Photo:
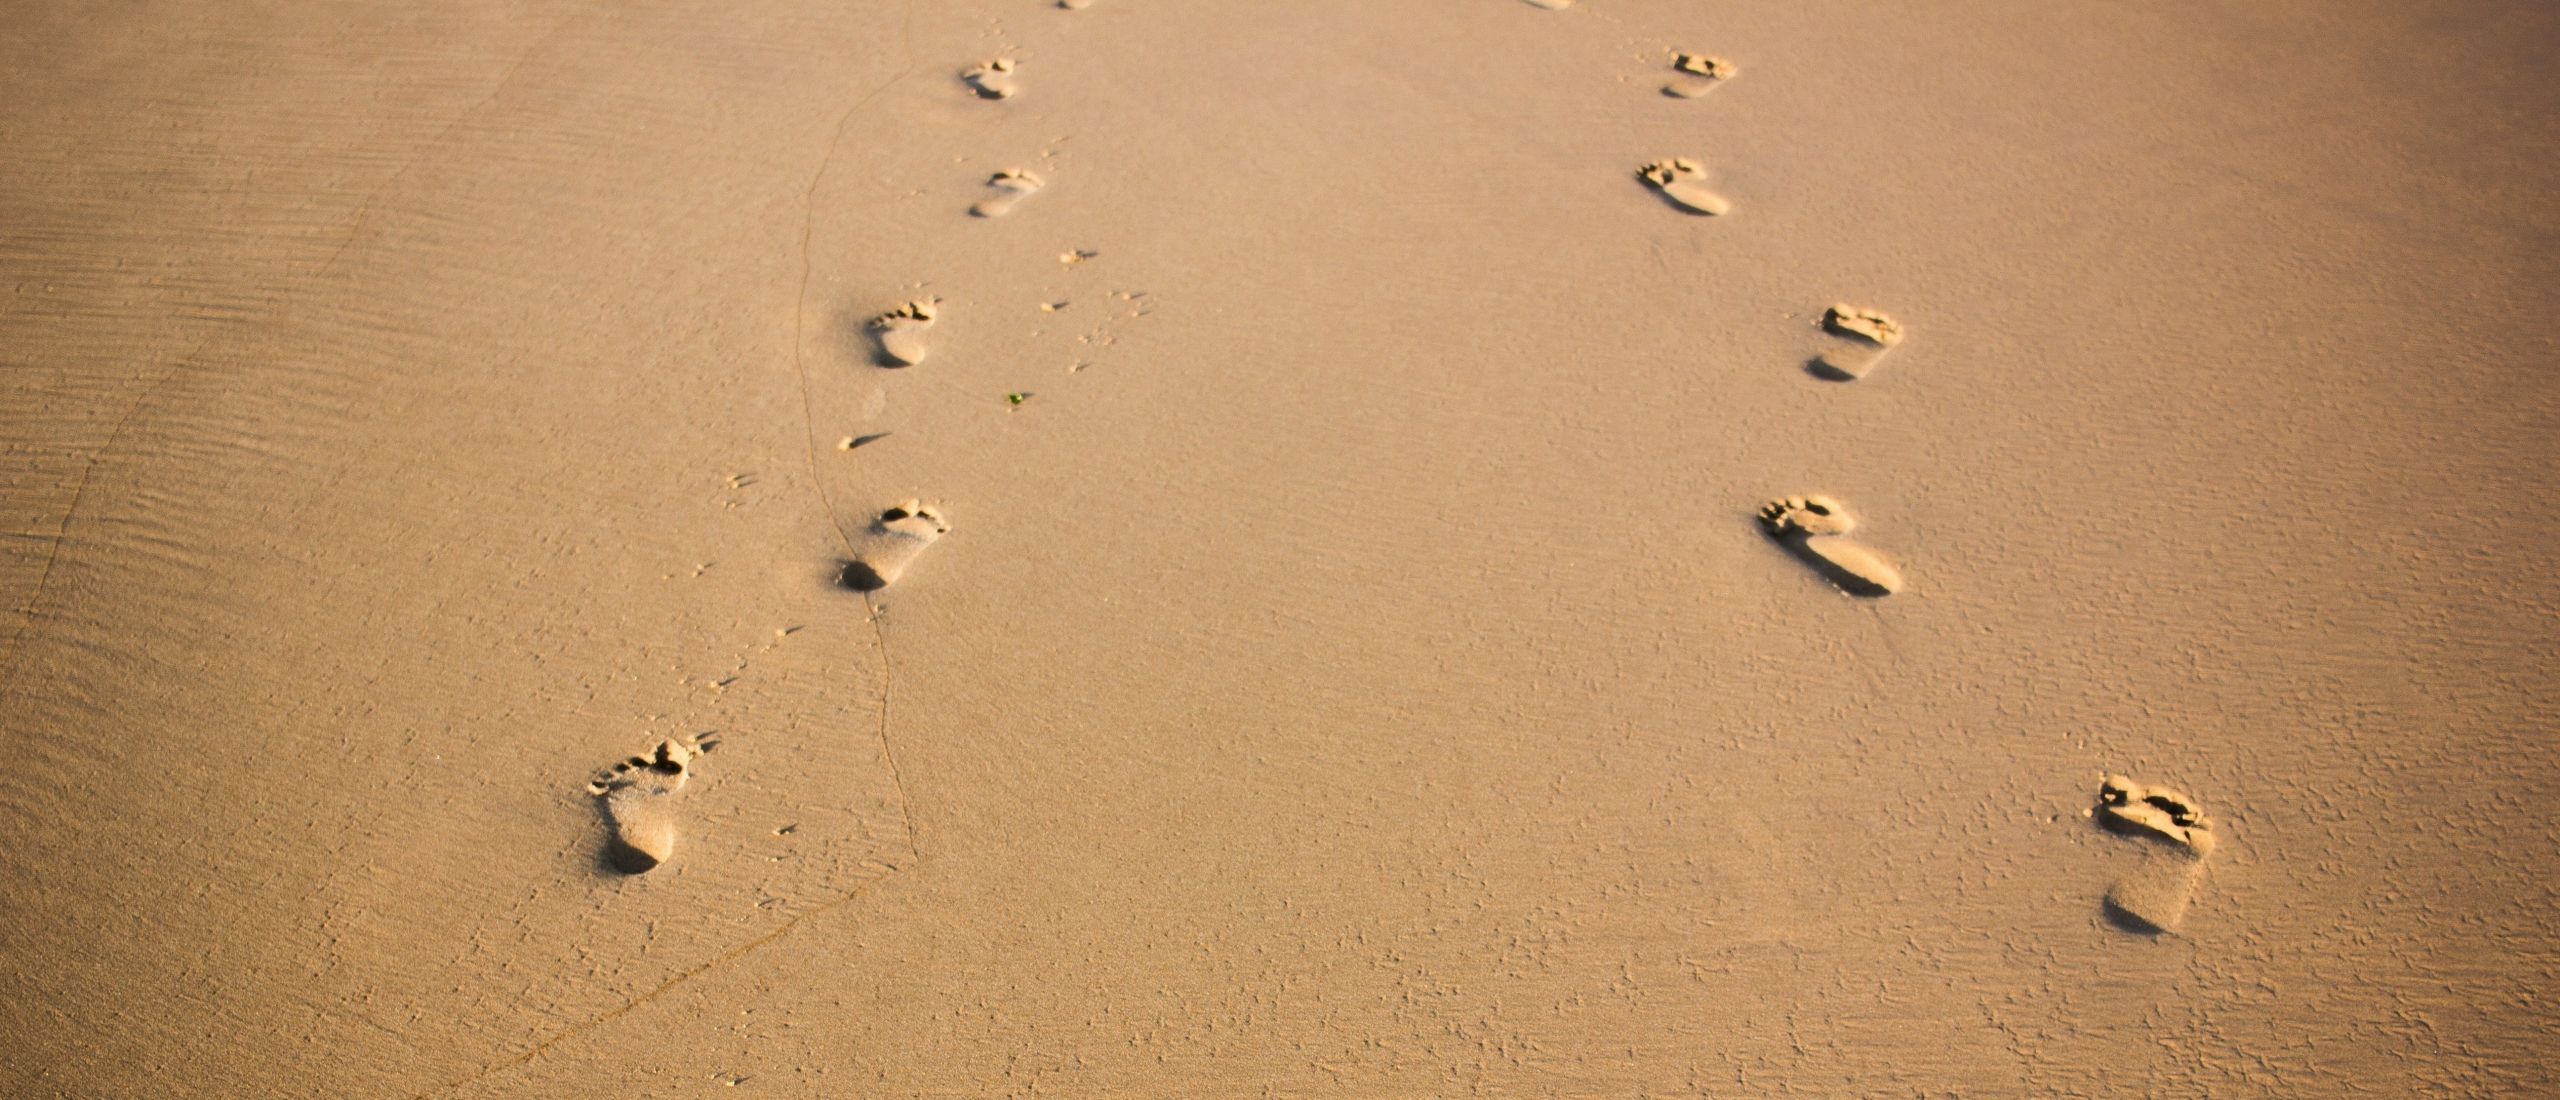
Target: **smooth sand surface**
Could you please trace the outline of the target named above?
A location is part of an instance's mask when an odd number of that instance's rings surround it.
[[[19,4],[0,39],[2,347],[1,819],[0,1095],[40,1097],[1199,1096],[2529,1096],[2558,1091],[2553,724],[2560,280],[2560,16],[2536,4],[1516,3],[566,3],[178,5]],[[2186,791],[2219,838],[2170,934],[2129,929],[2103,902],[2146,853],[2091,817],[2102,773]],[[663,867],[619,874],[590,776],[663,741],[711,733]],[[1904,582],[1891,599],[1853,599],[1758,528],[1763,502],[1818,491],[1851,503]],[[1881,308],[1919,335],[1854,386],[1812,372],[1827,306]],[[844,586],[872,518],[914,498],[950,527],[884,590]],[[1735,216],[1680,217],[1628,173],[1673,153],[1710,163]],[[884,370],[871,317],[938,298],[928,361]],[[1727,57],[1751,76],[1695,102],[1660,94],[1678,52]],[[1046,182],[1001,220],[968,214],[1005,168]],[[1019,62],[1002,100],[955,75],[999,56]]]

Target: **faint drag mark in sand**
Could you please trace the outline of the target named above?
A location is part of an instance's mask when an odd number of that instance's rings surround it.
[[[846,894],[808,909],[768,932],[673,977],[616,1008],[560,1032],[509,1059],[458,1080],[414,1094],[410,1100],[420,1100],[459,1089],[532,1062],[565,1041],[612,1022],[677,987],[776,940],[806,922],[861,897],[919,859],[915,823],[902,772],[889,741],[892,665],[877,606],[865,599],[880,656],[881,695],[877,733],[884,760],[888,765],[908,842],[908,857],[903,865],[859,885]],[[840,152],[846,130],[857,111],[918,71],[913,51],[913,0],[903,8],[901,35],[908,51],[905,68],[851,103],[837,119],[827,150],[806,192],[800,244],[802,267],[794,309],[792,362],[801,392],[804,421],[804,452],[811,488],[848,555],[855,551],[820,479],[812,401],[803,354],[807,292],[811,277],[816,194]]]
[[[118,444],[143,407],[178,377],[200,366],[202,353],[220,334],[207,335],[158,378],[146,385],[114,423],[106,439],[87,458],[49,544],[45,561],[23,605],[18,608],[20,624],[0,658],[0,669],[11,667],[34,626],[69,527],[85,498],[95,468]],[[531,60],[545,51],[569,26],[606,5],[602,0],[562,19],[500,73],[488,96],[462,111],[415,152],[402,167],[368,194],[350,219],[347,236],[312,273],[313,277],[331,271],[360,238],[376,202],[426,159],[445,139],[503,95],[518,73]]]
[[[2206,860],[2216,847],[2216,836],[2194,800],[2166,786],[2146,786],[2119,774],[2103,778],[2099,805],[2091,812],[2108,831],[2138,839],[2146,850],[2136,868],[2109,886],[2103,905],[2110,921],[2131,931],[2157,934],[2178,932]]]
[[[1757,515],[1766,532],[1790,552],[1852,595],[1878,597],[1897,592],[1904,584],[1898,569],[1872,548],[1846,537],[1857,525],[1856,519],[1835,499],[1818,494],[1776,499],[1764,505]]]

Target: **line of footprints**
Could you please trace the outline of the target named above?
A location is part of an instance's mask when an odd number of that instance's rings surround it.
[[[2102,781],[2099,803],[2087,812],[2111,832],[2136,838],[2147,845],[2142,864],[2107,891],[2104,908],[2120,923],[2144,931],[2175,932],[2215,838],[2192,798],[2111,774]],[[607,855],[615,867],[631,875],[646,872],[671,859],[677,835],[675,808],[696,760],[717,743],[700,737],[664,740],[648,753],[616,764],[589,783],[614,831]],[[1883,597],[1903,588],[1903,575],[1882,553],[1851,537],[1859,522],[1846,506],[1825,494],[1808,494],[1771,500],[1757,513],[1762,529],[1786,551],[1854,597]],[[842,579],[846,587],[869,593],[893,584],[918,556],[951,528],[932,506],[909,499],[879,513],[856,541]],[[1822,319],[1823,346],[1806,367],[1819,378],[1848,382],[1869,376],[1904,338],[1903,326],[1880,311],[1834,303]],[[1701,161],[1678,157],[1645,164],[1636,175],[1679,211],[1721,217],[1733,209],[1731,200],[1711,187],[1711,174]],[[928,358],[927,334],[937,322],[936,298],[907,302],[870,320],[882,367],[912,367]],[[1739,68],[1723,58],[1679,52],[1662,94],[1677,99],[1701,98],[1735,77]],[[1010,167],[986,180],[987,194],[968,211],[979,218],[1000,218],[1045,186],[1042,178],[1026,170]],[[958,78],[982,100],[1006,100],[1021,92],[1016,59],[998,58],[959,71]],[[1525,0],[1540,9],[1563,10],[1575,0]],[[1059,8],[1084,11],[1096,0],[1056,0]]]

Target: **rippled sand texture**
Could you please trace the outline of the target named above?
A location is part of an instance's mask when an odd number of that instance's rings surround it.
[[[2551,708],[2557,351],[2529,322],[2555,311],[2555,15],[2534,6],[1904,5],[1451,0],[1405,5],[719,3],[320,6],[32,8],[1,44],[0,297],[0,592],[11,610],[2,651],[0,1094],[81,1097],[820,1095],[2529,1095],[2555,1089]],[[2124,927],[2102,903],[2138,851],[2087,813],[2113,771],[2209,805],[2218,842],[2172,935]],[[608,866],[591,775],[653,744],[709,731],[669,863],[636,877]],[[1852,502],[1900,573],[1890,599],[1855,599],[1757,528],[1763,502],[1816,491]],[[1827,305],[1882,308],[1916,334],[1854,386],[1809,371]],[[889,588],[849,590],[846,559],[874,516],[912,499],[949,527]],[[1732,217],[1678,217],[1628,169],[1674,153],[1712,164]],[[931,358],[886,369],[871,317],[932,300]],[[1726,57],[1750,76],[1693,101],[1660,93],[1678,52]],[[968,213],[1008,168],[1044,186],[1000,220]],[[1014,58],[1018,94],[985,99],[955,73]]]

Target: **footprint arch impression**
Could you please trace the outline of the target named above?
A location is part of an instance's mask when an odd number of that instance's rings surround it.
[[[855,545],[852,559],[845,564],[842,575],[843,586],[862,592],[877,591],[895,582],[918,555],[951,529],[938,511],[911,498],[881,513]]]
[[[1673,158],[1645,165],[1638,173],[1640,178],[1659,191],[1669,201],[1682,210],[1703,215],[1722,215],[1730,211],[1732,203],[1722,195],[1708,187],[1709,174],[1703,163],[1685,158]]]
[[[884,358],[881,365],[910,366],[922,362],[930,352],[924,336],[936,321],[936,298],[910,302],[872,319],[868,325],[878,339],[880,352]]]
[[[694,770],[693,763],[715,743],[696,738],[664,740],[647,755],[629,757],[603,772],[588,784],[589,793],[598,797],[612,833],[606,854],[610,863],[625,874],[641,874],[661,866],[673,857],[679,834],[678,806]]]
[[[1022,169],[1006,169],[995,174],[987,180],[988,196],[972,206],[970,212],[974,216],[985,218],[999,217],[1007,213],[1018,203],[1044,187],[1044,181],[1038,176]]]
[[[2195,800],[2166,786],[2147,786],[2122,775],[2108,775],[2103,779],[2095,815],[2108,831],[2140,841],[2144,847],[2138,866],[2112,884],[2103,900],[2107,913],[2118,922],[2145,932],[2178,933],[2206,861],[2214,849],[2216,838]]]
[[[1821,326],[1827,337],[1821,351],[1811,364],[1814,373],[1838,381],[1855,381],[1869,374],[1904,337],[1904,329],[1896,320],[1878,311],[1835,303],[1826,312]]]
[[[1852,595],[1878,597],[1900,591],[1904,582],[1899,570],[1879,552],[1846,536],[1857,528],[1857,520],[1840,502],[1823,494],[1775,499],[1762,507],[1758,517],[1765,530],[1786,549]]]

